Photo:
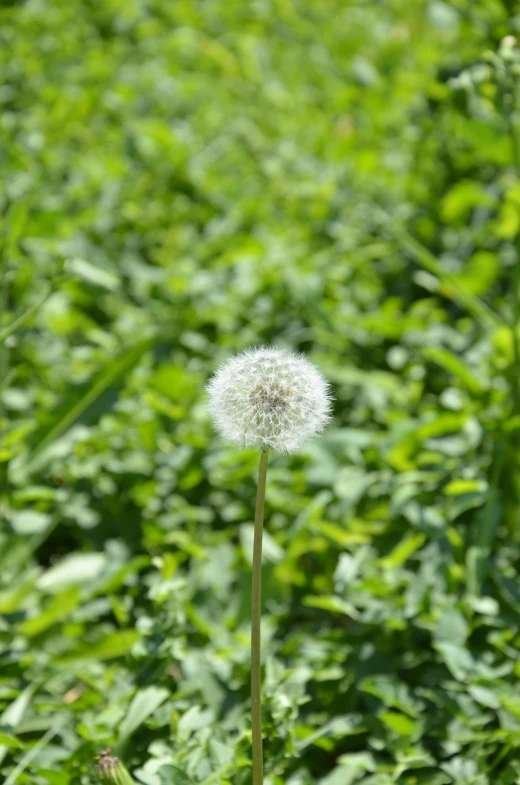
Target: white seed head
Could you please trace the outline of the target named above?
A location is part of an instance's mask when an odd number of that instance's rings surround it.
[[[208,385],[209,410],[222,437],[243,446],[289,453],[297,451],[305,439],[322,430],[330,418],[331,398],[328,384],[316,367],[302,355],[270,346],[247,350],[231,359],[219,368]]]

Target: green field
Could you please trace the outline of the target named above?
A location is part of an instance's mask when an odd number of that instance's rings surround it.
[[[271,344],[305,353],[330,382],[335,399],[333,423],[298,455],[272,455],[268,477],[263,575],[264,746],[266,785],[512,785],[520,781],[520,53],[520,5],[513,0],[5,0],[0,7],[0,780],[6,785],[97,785],[96,759],[107,746],[124,762],[137,785],[251,785],[250,665],[251,553],[258,453],[229,446],[213,431],[204,386],[220,364],[246,347]]]

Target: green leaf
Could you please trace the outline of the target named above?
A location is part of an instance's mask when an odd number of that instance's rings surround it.
[[[486,388],[469,367],[465,364],[463,360],[448,349],[440,347],[427,347],[422,350],[423,357],[437,364],[450,374],[458,379],[465,388],[475,395],[481,395]]]
[[[339,470],[334,480],[334,491],[340,499],[344,499],[352,504],[356,504],[366,490],[374,481],[374,475],[365,472],[362,468],[355,466],[345,466]]]
[[[5,252],[8,257],[15,253],[17,244],[22,236],[27,220],[28,214],[27,205],[20,201],[14,203],[10,208],[7,215],[7,235]]]
[[[417,721],[411,719],[405,715],[397,712],[390,711],[388,712],[382,712],[377,715],[381,722],[385,725],[392,731],[403,736],[411,736],[417,728]]]
[[[27,467],[30,468],[34,463],[37,457],[51,444],[66,432],[95,402],[108,388],[118,383],[128,374],[151,344],[151,339],[146,339],[124,352],[99,373],[82,393],[72,392],[63,403],[51,414],[49,423],[39,432],[27,459]]]
[[[124,630],[106,636],[97,642],[84,644],[78,646],[72,651],[56,659],[56,664],[60,666],[84,660],[103,660],[121,657],[129,653],[140,636],[138,632],[133,630]]]
[[[117,290],[121,284],[120,278],[113,272],[103,269],[88,261],[80,258],[76,258],[67,262],[67,269],[77,276],[85,280],[89,283],[111,291]]]
[[[39,572],[37,568],[33,568],[18,578],[19,582],[1,592],[0,593],[0,614],[9,614],[19,609],[19,606],[23,600],[33,588],[36,582]]]
[[[193,781],[180,769],[173,765],[168,765],[159,767],[158,774],[160,779],[161,785],[194,785]]]
[[[122,722],[119,729],[120,742],[131,736],[140,725],[144,723],[149,716],[167,699],[170,693],[167,689],[151,686],[146,688],[139,690],[134,697]]]
[[[468,688],[468,692],[475,701],[486,707],[496,710],[500,708],[501,702],[499,697],[495,691],[491,689],[477,685],[470,685]]]
[[[468,650],[459,645],[446,642],[440,642],[435,645],[446,665],[456,680],[464,682],[474,673],[475,664],[473,658]]]
[[[415,720],[420,714],[421,704],[416,699],[411,697],[408,687],[402,683],[395,677],[383,675],[376,675],[365,678],[359,685],[359,689],[380,699],[386,706],[397,709]]]
[[[329,774],[323,778],[319,780],[319,785],[350,785],[360,778],[364,772],[375,772],[377,768],[376,763],[372,754],[367,752],[357,752],[341,755],[338,761],[339,765]]]
[[[147,555],[140,555],[131,560],[119,569],[116,573],[112,575],[100,586],[96,590],[97,594],[107,595],[121,588],[124,584],[127,578],[139,572],[150,565],[150,557]]]
[[[0,727],[5,730],[11,731],[15,731],[21,723],[30,704],[34,693],[38,686],[34,683],[25,688],[16,699],[16,700],[7,707],[0,717]],[[0,743],[0,764],[8,751],[10,745]]]
[[[35,313],[47,300],[53,292],[53,289],[49,289],[36,303],[28,308],[4,328],[0,330],[0,344],[4,342],[30,319]]]
[[[410,234],[402,225],[395,221],[389,221],[388,225],[394,236],[400,244],[415,260],[420,266],[438,278],[443,286],[443,294],[459,304],[475,317],[480,324],[487,328],[493,328],[501,325],[501,320],[486,304],[465,287],[458,277],[445,269],[432,253]]]
[[[23,746],[20,741],[16,737],[9,734],[4,733],[0,731],[0,746],[18,749],[22,748]]]
[[[474,180],[463,180],[454,184],[441,202],[441,209],[443,220],[456,223],[461,220],[467,220],[471,212],[475,207],[482,206],[490,206],[495,203],[495,199],[486,189],[482,183]]]
[[[317,608],[335,613],[345,614],[354,618],[358,615],[356,608],[350,603],[336,596],[318,596],[308,595],[303,598],[303,604],[307,607]]]
[[[370,536],[361,532],[353,532],[336,524],[323,521],[316,521],[311,523],[311,528],[323,534],[337,544],[344,547],[356,544],[364,543],[370,541]]]
[[[70,776],[64,772],[58,772],[47,769],[38,769],[37,772],[38,776],[41,777],[49,783],[49,785],[68,785],[71,781]]]
[[[487,293],[500,275],[501,269],[499,253],[482,250],[479,250],[469,258],[459,276],[465,286],[476,295],[480,296]],[[515,219],[519,218],[516,210]]]
[[[26,509],[18,511],[12,514],[11,519],[11,524],[14,531],[20,535],[26,535],[37,534],[45,531],[49,524],[51,519],[49,515],[35,510]]]
[[[456,496],[473,493],[479,493],[481,494],[487,490],[487,484],[482,480],[457,479],[448,483],[444,488],[445,495],[450,496]]]
[[[450,785],[454,780],[446,774],[437,772],[426,772],[428,773],[419,772],[415,775],[414,771],[414,785]]]
[[[39,635],[53,625],[69,616],[72,611],[79,605],[79,591],[75,588],[71,588],[55,596],[41,613],[34,617],[26,620],[21,623],[18,628],[18,632],[23,635],[30,638]]]
[[[466,642],[469,630],[467,620],[460,611],[455,608],[451,607],[441,612],[436,625],[433,630],[433,635],[436,641],[461,646]]]
[[[423,533],[418,532],[407,535],[392,551],[392,552],[382,559],[380,563],[383,569],[394,569],[402,564],[425,543],[426,537]]]
[[[107,562],[107,556],[103,553],[71,554],[54,565],[40,576],[38,580],[38,588],[51,593],[58,592],[67,587],[74,586],[87,585],[100,575]]]
[[[43,750],[58,732],[63,724],[63,717],[60,717],[51,725],[43,736],[28,750],[24,754],[16,766],[11,772],[5,781],[5,785],[15,785],[19,777],[26,770],[33,758],[37,756],[41,750]]]

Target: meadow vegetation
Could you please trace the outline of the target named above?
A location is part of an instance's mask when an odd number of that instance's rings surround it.
[[[0,779],[8,785],[96,785],[95,757],[109,746],[140,785],[250,785],[249,630],[253,506],[258,454],[224,444],[211,427],[204,388],[219,363],[250,345],[273,344],[306,353],[330,382],[335,396],[333,423],[296,457],[276,456],[270,462],[264,549],[264,746],[266,785],[511,785],[520,781],[520,526],[520,289],[520,119],[517,110],[519,8],[513,0],[61,0],[8,0],[0,6],[1,269],[0,327]]]

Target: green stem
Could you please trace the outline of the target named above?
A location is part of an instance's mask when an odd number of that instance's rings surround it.
[[[514,416],[520,413],[520,337],[518,333],[520,314],[520,293],[519,289],[520,283],[520,243],[517,239],[517,256],[513,279],[513,315],[511,329],[512,329],[513,351],[512,385],[513,391],[513,401],[512,410]]]
[[[4,322],[4,316],[7,310],[8,304],[8,263],[5,257],[0,261],[0,325],[3,326]],[[0,463],[0,518],[4,512],[4,507],[7,503],[8,497],[8,464],[5,460]],[[4,342],[0,342],[0,386],[6,382],[9,372],[9,359],[8,350]],[[5,421],[5,410],[0,394],[0,443],[3,439],[5,434],[6,425]]]
[[[266,479],[268,459],[268,451],[262,451],[260,459],[256,502],[252,578],[251,660],[251,702],[252,724],[253,778],[253,785],[263,785],[263,762],[261,708],[261,589],[262,543]]]
[[[513,277],[513,312],[511,325],[514,357],[511,372],[512,394],[512,413],[516,416],[520,411],[520,339],[518,333],[520,318],[520,239],[517,235],[516,242],[517,257]],[[513,77],[511,85],[511,105],[506,114],[507,125],[511,141],[513,153],[513,161],[517,177],[520,179],[520,141],[516,126],[517,97],[515,80]]]

